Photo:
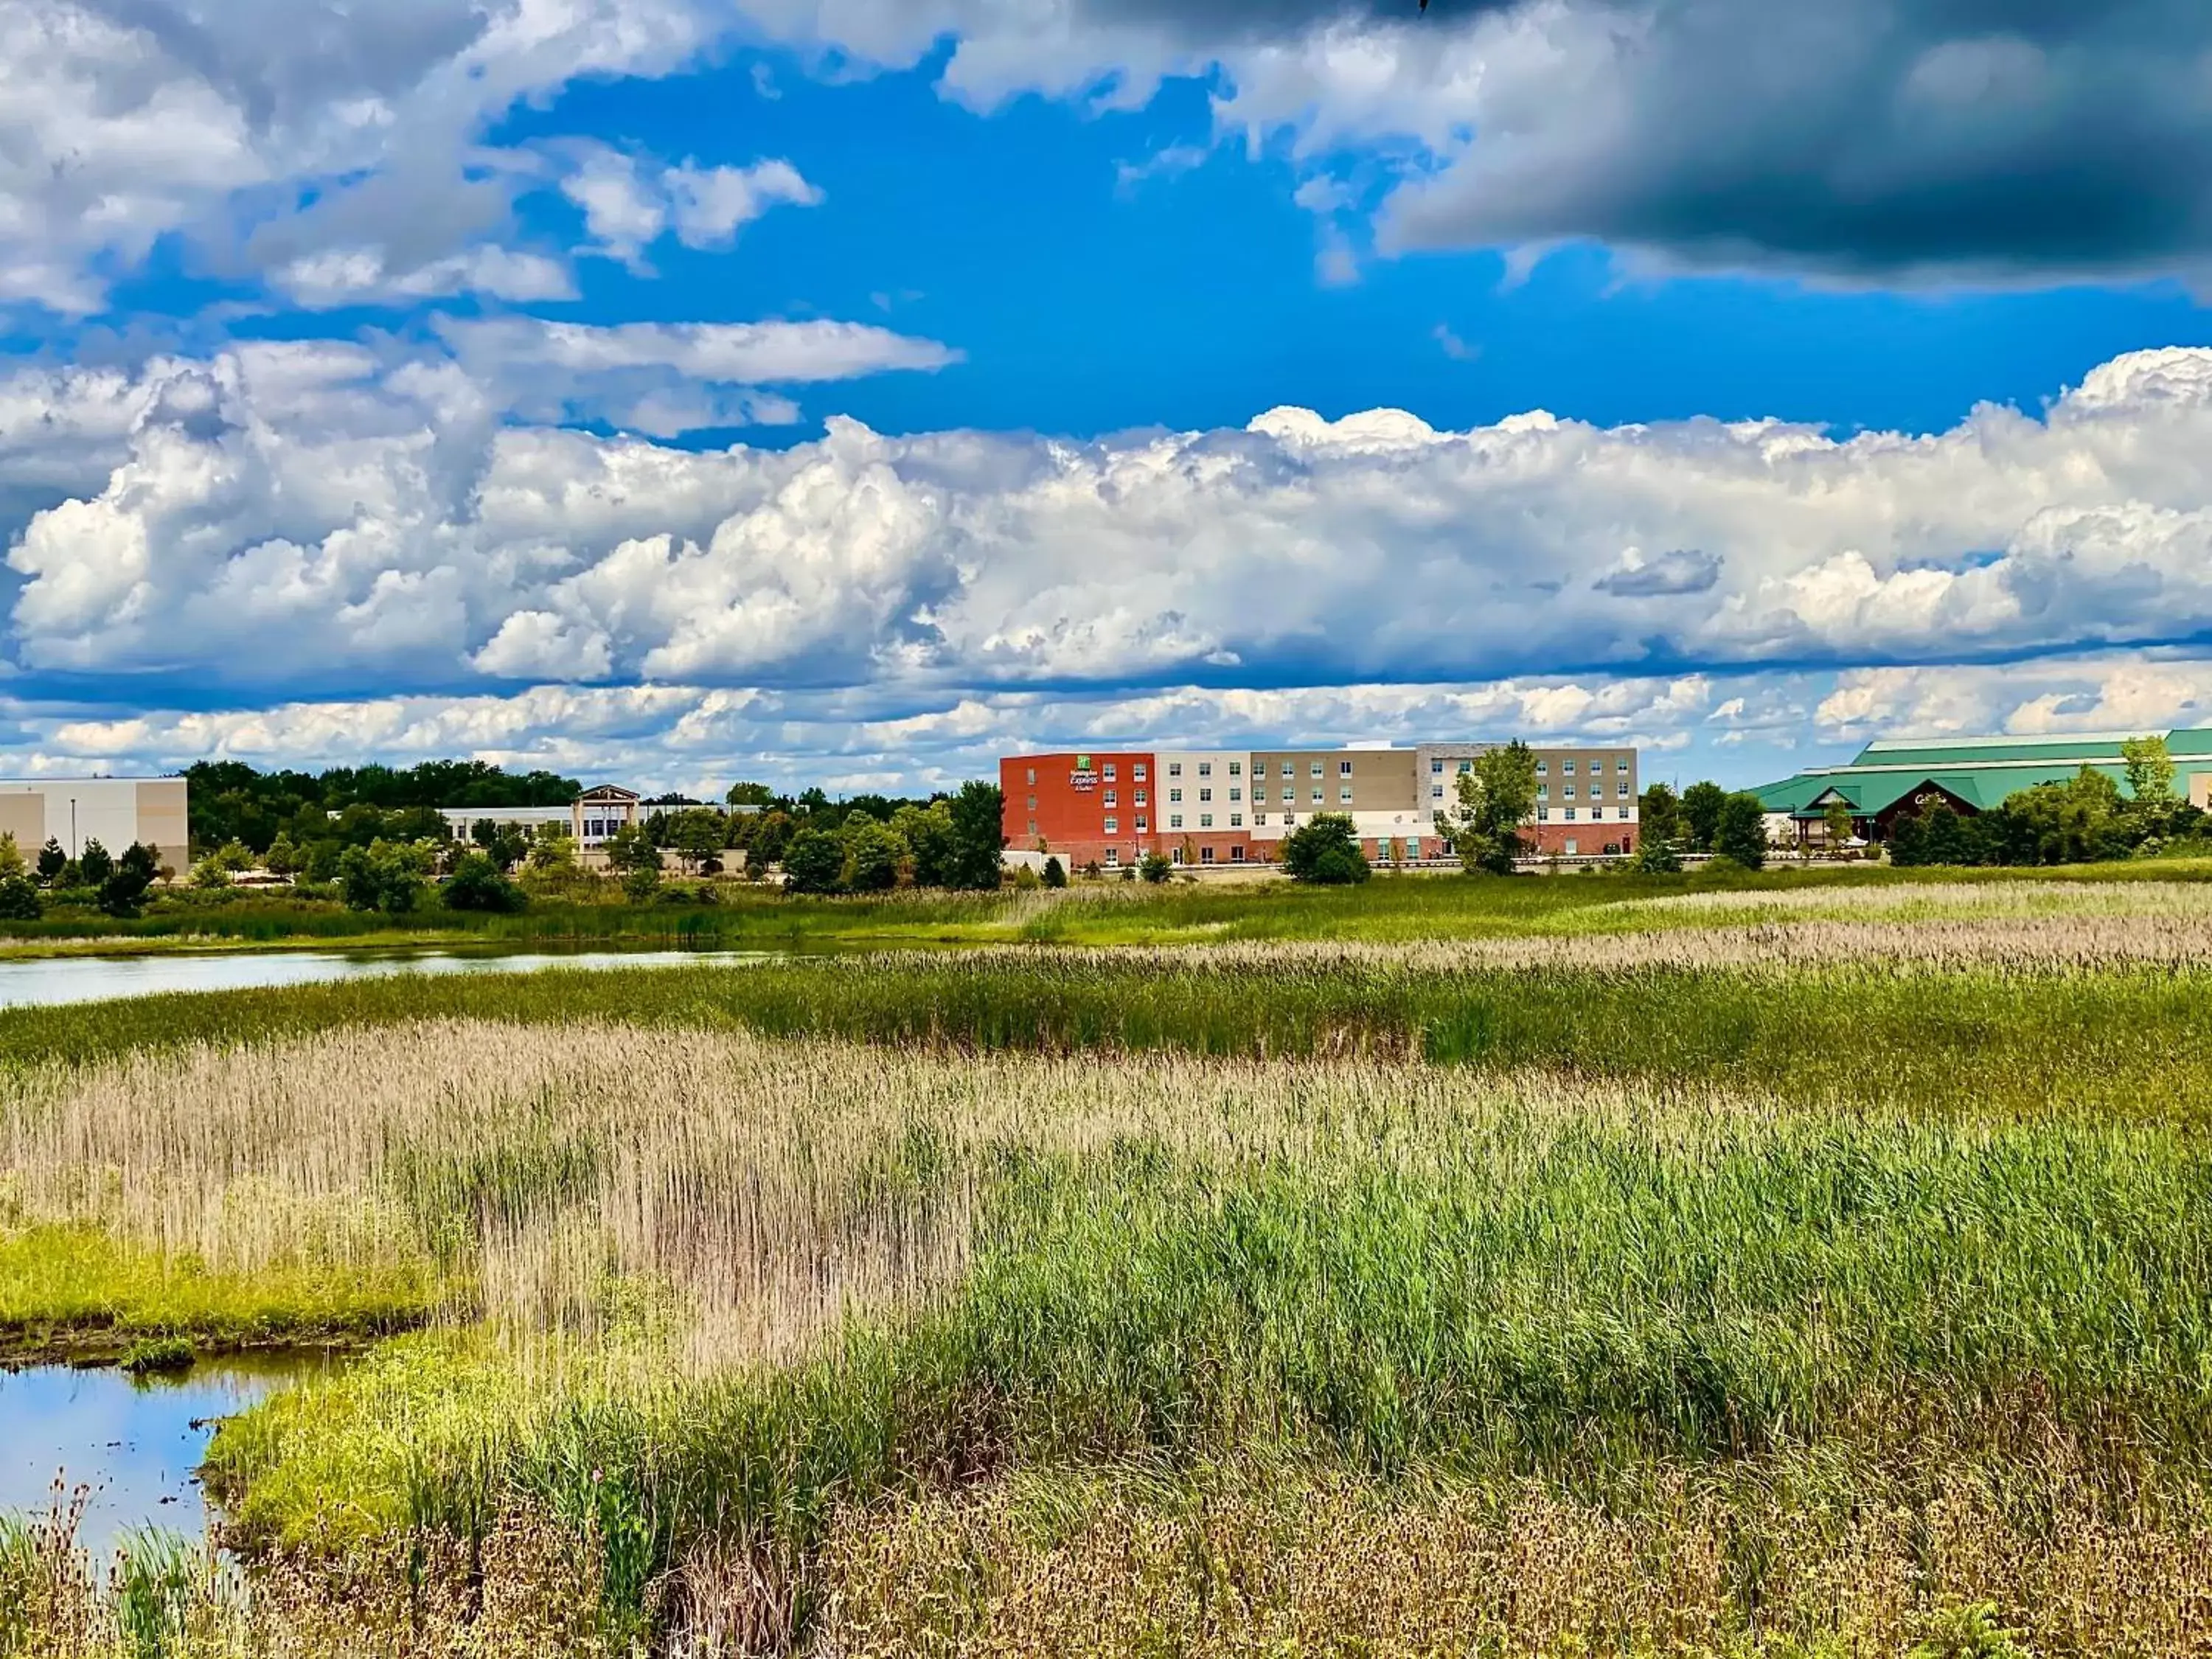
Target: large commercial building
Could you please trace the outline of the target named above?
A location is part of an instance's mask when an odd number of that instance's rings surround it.
[[[1758,790],[1771,825],[1801,842],[1823,841],[1831,802],[1844,805],[1858,836],[1887,841],[1897,820],[1929,798],[1941,798],[1967,817],[1993,810],[2018,791],[2074,778],[2085,766],[2105,774],[2126,790],[2124,744],[2154,733],[2105,732],[2051,736],[1874,741],[1848,764],[1812,769]],[[2201,808],[2212,808],[2212,730],[2177,730],[2163,735],[2176,769],[2175,793]]]
[[[1074,865],[1124,866],[1157,851],[1182,864],[1217,866],[1276,861],[1283,839],[1317,814],[1350,816],[1366,855],[1386,866],[1419,864],[1450,856],[1435,817],[1457,805],[1457,781],[1492,744],[1443,743],[1402,748],[1376,743],[1331,748],[1229,750],[1165,748],[1064,752],[1008,757],[1001,762],[1005,835],[1012,850],[1055,852]],[[1539,804],[1524,832],[1539,852],[1566,857],[1624,854],[1633,850],[1640,783],[1634,749],[1537,748]]]
[[[514,829],[537,835],[550,827],[568,835],[581,851],[598,850],[624,830],[635,826],[647,814],[637,793],[614,785],[603,785],[586,791],[567,806],[437,809],[456,841],[470,840],[477,823],[489,822],[500,830]]]
[[[111,854],[119,854],[135,842],[155,848],[163,866],[181,872],[190,866],[187,783],[184,778],[0,780],[0,835],[12,836],[23,856],[31,860],[51,840],[74,859],[88,842],[96,841]]]

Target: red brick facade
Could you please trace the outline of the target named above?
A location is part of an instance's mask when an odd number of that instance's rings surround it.
[[[1094,862],[1103,866],[1131,865],[1159,844],[1153,807],[1158,790],[1154,757],[1149,751],[1073,751],[1002,760],[1000,784],[1004,798],[1004,828],[1010,849],[1043,850],[1058,855],[1072,869]]]

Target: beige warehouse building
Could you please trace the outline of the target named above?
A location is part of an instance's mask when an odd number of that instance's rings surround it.
[[[181,872],[190,865],[187,783],[182,777],[154,779],[0,780],[0,835],[12,835],[24,858],[32,860],[50,839],[74,859],[89,841],[97,840],[109,853],[118,854],[136,842],[155,848],[163,866]]]

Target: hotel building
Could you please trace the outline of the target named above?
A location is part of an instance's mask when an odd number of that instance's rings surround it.
[[[1451,848],[1434,821],[1457,806],[1457,781],[1492,744],[1438,743],[1404,748],[1376,742],[1339,748],[1247,751],[1165,749],[1074,751],[1008,757],[1000,763],[1008,848],[1057,854],[1070,866],[1125,866],[1157,850],[1181,865],[1216,866],[1275,862],[1283,839],[1320,813],[1350,816],[1364,854],[1380,866],[1408,866],[1448,860]],[[1618,855],[1634,851],[1640,782],[1636,750],[1537,748],[1539,802],[1524,833],[1537,853],[1563,857]]]

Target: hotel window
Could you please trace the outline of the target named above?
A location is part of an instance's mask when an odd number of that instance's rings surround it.
[[[1115,867],[1120,864],[1119,848],[1110,848],[1105,851],[1104,863],[1107,867]]]
[[[1620,798],[1625,799],[1631,798],[1632,793],[1632,787],[1629,782],[1625,780],[1619,783],[1617,789],[1617,793]]]
[[[1268,826],[1268,815],[1263,812],[1255,815],[1255,827],[1263,829]]]
[[[1198,765],[1198,775],[1201,777],[1211,777],[1212,771],[1212,762],[1200,762]]]
[[[1431,785],[1431,799],[1437,800],[1442,800],[1444,797],[1445,793],[1444,787],[1440,784]]]
[[[1267,802],[1267,795],[1266,789],[1262,787],[1255,787],[1252,798],[1255,805],[1263,805]]]
[[[1183,814],[1171,814],[1170,820],[1170,829],[1180,830],[1183,827]]]
[[[1348,760],[1339,762],[1339,774],[1340,777],[1350,778],[1353,774],[1353,763]]]
[[[1210,787],[1201,787],[1199,793],[1199,798],[1201,803],[1210,803],[1214,798],[1214,791]]]
[[[1459,775],[1465,775],[1472,774],[1473,763],[1471,760],[1462,759],[1457,763],[1457,771]],[[1540,765],[1539,770],[1540,775],[1541,769]]]
[[[1028,826],[1028,832],[1033,836],[1038,834],[1038,826],[1037,820],[1033,817],[1029,820]]]
[[[1104,781],[1110,782],[1116,781],[1118,775],[1116,763],[1109,763],[1104,765],[1103,769]]]
[[[1030,794],[1027,799],[1027,807],[1029,811],[1033,811],[1036,810],[1037,805],[1037,797],[1034,794]]]
[[[1105,834],[1111,835],[1118,833],[1118,819],[1114,817],[1107,817],[1103,823],[1103,830]]]
[[[1575,775],[1577,771],[1577,763],[1573,760],[1570,759],[1563,762],[1562,769],[1564,775],[1571,776]]]
[[[1200,848],[1201,864],[1212,864],[1215,860],[1215,848],[1210,845]]]
[[[1169,763],[1169,776],[1173,777],[1179,777],[1182,775],[1182,766],[1180,762]]]
[[[1325,803],[1325,795],[1323,790],[1316,789],[1311,792],[1311,801],[1313,805],[1318,806]]]
[[[1549,775],[1549,766],[1547,762],[1539,761],[1536,765],[1536,775],[1540,777]]]
[[[1231,857],[1232,862],[1241,862],[1245,861],[1246,848],[1243,846],[1239,845],[1231,848]]]
[[[1232,777],[1241,777],[1243,774],[1243,765],[1241,762],[1231,761],[1228,767],[1229,775]]]
[[[1551,810],[1547,807],[1540,807],[1537,813],[1539,822],[1548,822],[1551,817]]]
[[[1211,830],[1213,826],[1213,814],[1207,813],[1200,815],[1200,828],[1203,830]]]
[[[1232,813],[1230,817],[1230,826],[1233,829],[1240,829],[1243,827],[1243,815],[1240,813]]]
[[[1142,789],[1134,791],[1134,805],[1141,809],[1148,805],[1148,791]]]
[[[1229,798],[1231,802],[1237,802],[1243,799],[1243,791],[1241,787],[1232,787],[1229,793]]]
[[[1144,817],[1139,817],[1135,822],[1135,832],[1140,836],[1149,832],[1149,823],[1147,818]]]
[[[1285,812],[1283,820],[1284,825],[1287,828],[1295,827],[1297,822],[1296,812]]]
[[[1315,779],[1320,779],[1325,775],[1322,763],[1316,761],[1310,763],[1310,775]]]
[[[1285,761],[1281,763],[1281,775],[1285,779],[1296,777],[1296,765],[1291,761]]]
[[[1570,784],[1564,787],[1563,794],[1566,799],[1571,800],[1577,799],[1577,786]]]
[[[1565,817],[1566,821],[1571,823],[1577,821],[1577,809],[1572,807],[1565,809]]]
[[[1441,776],[1444,770],[1444,762],[1440,758],[1435,758],[1431,761],[1432,776]]]
[[[1026,781],[1028,785],[1033,787],[1037,783],[1037,774],[1036,769],[1030,768],[1026,769]]]
[[[1185,862],[1183,848],[1178,847],[1172,851],[1172,860],[1175,865],[1181,866]]]
[[[1118,806],[1118,791],[1109,789],[1104,792],[1103,806],[1109,809]]]
[[[1140,783],[1147,781],[1149,769],[1147,763],[1139,763],[1133,765],[1133,781]]]
[[[1340,800],[1341,804],[1349,805],[1353,801],[1354,792],[1349,785],[1342,787],[1340,790]]]
[[[1539,784],[1536,792],[1537,798],[1540,801],[1549,799],[1550,787],[1548,784]]]
[[[1170,800],[1171,804],[1182,803],[1183,798],[1183,790],[1179,787],[1171,787],[1170,793]]]

